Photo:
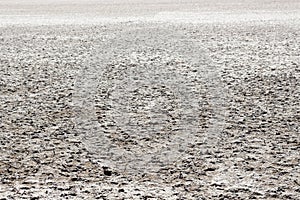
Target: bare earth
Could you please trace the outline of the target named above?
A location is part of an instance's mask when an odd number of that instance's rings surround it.
[[[147,1],[137,0],[123,1],[94,0],[87,2],[80,0],[50,0],[44,1],[32,0],[0,1],[0,199],[296,199],[300,199],[300,50],[300,5],[299,1],[248,0],[244,1],[232,0]]]

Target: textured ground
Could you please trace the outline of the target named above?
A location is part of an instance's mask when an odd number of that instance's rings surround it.
[[[50,26],[44,21],[30,21],[30,26],[21,24],[20,18],[8,24],[5,20],[0,21],[3,26],[0,31],[0,199],[296,199],[300,199],[300,138],[299,134],[300,108],[300,64],[299,46],[300,42],[299,17],[296,2],[269,4],[265,0],[265,8],[270,11],[269,18],[260,20],[264,12],[260,12],[256,21],[248,20],[252,15],[237,15],[247,17],[236,20],[222,20],[224,13],[208,22],[206,18],[199,18],[196,24],[193,20],[196,14],[183,15],[176,23],[157,17],[158,22],[143,20],[127,22],[124,17],[120,22],[82,25],[73,22],[66,26],[61,20]],[[218,9],[229,8],[234,9],[259,9],[256,0],[242,6],[232,1],[232,5],[220,1]],[[20,11],[5,1],[0,1],[5,7],[6,12],[14,15]],[[179,10],[165,2],[165,7],[156,5],[149,14],[161,8],[162,11]],[[279,15],[275,15],[276,5],[282,5]],[[233,19],[237,14],[228,13],[226,19]],[[293,11],[293,15],[283,14],[287,10]],[[132,7],[140,10],[136,4]],[[190,5],[181,3],[191,9]],[[217,7],[210,6],[212,11]]]

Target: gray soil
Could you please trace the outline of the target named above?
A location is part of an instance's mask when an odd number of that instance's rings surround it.
[[[16,1],[12,2],[5,0],[0,3],[0,199],[300,199],[300,65],[300,7],[298,1],[244,1],[243,5],[236,0],[226,1],[154,1],[150,3],[134,0],[125,3],[119,0],[113,2],[96,0],[86,3],[79,0],[71,1]]]

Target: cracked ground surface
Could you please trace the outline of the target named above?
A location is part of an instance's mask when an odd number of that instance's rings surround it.
[[[127,22],[108,23],[96,25],[62,25],[8,26],[0,27],[0,199],[300,199],[300,139],[299,135],[300,107],[299,103],[300,87],[299,47],[300,41],[299,21],[266,20],[255,22],[205,23]]]

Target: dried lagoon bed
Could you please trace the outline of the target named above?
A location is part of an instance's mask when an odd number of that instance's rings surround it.
[[[0,103],[1,122],[0,197],[8,199],[36,198],[45,199],[145,199],[149,198],[164,199],[238,199],[242,198],[275,199],[299,199],[300,192],[299,139],[299,49],[300,39],[299,24],[295,22],[264,21],[248,23],[210,23],[190,24],[184,23],[124,22],[93,26],[78,25],[60,26],[7,26],[1,28],[0,37],[1,56],[0,61]],[[164,160],[165,144],[171,145],[172,141],[176,145],[170,149],[175,153]],[[105,140],[112,150],[108,152],[99,138]],[[155,160],[144,157],[150,155],[162,155]],[[185,136],[190,136],[189,140],[181,140]],[[137,132],[134,127],[142,128]],[[125,121],[132,118],[131,123]],[[184,146],[178,147],[182,141]],[[138,134],[147,130],[143,135]]]

